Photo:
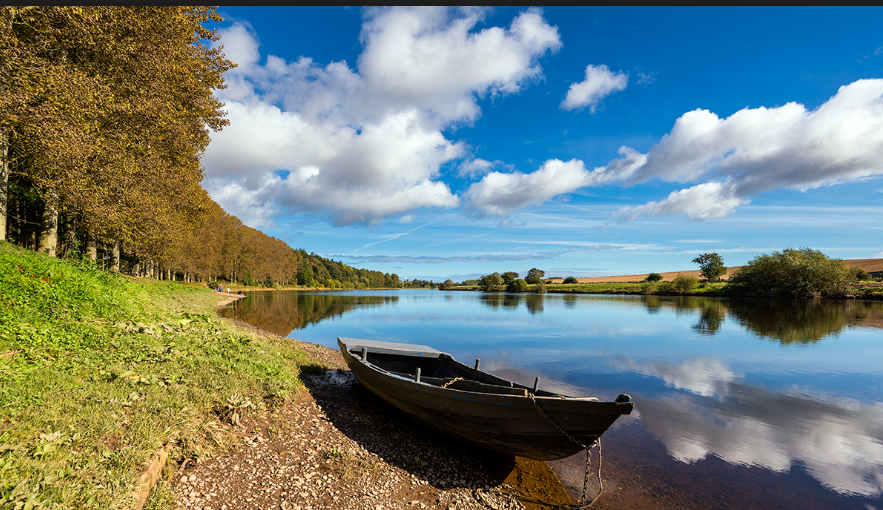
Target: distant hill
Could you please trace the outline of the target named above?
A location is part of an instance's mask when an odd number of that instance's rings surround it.
[[[883,276],[883,259],[857,259],[855,260],[844,260],[851,267],[858,267],[875,276]],[[629,282],[642,281],[647,277],[649,273],[641,274],[597,277],[585,278],[578,278],[579,283],[621,282]],[[684,271],[668,272],[660,273],[663,277],[663,281],[670,281],[680,274],[701,277],[700,270],[686,270]],[[727,268],[727,274],[722,278],[727,279],[743,266],[733,266]],[[554,279],[552,283],[562,283],[564,279]]]

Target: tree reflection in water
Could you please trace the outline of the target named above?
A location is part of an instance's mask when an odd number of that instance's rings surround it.
[[[338,317],[356,309],[393,304],[398,301],[399,296],[367,295],[354,295],[334,293],[306,293],[294,291],[268,291],[264,292],[250,292],[246,299],[236,302],[233,306],[222,310],[222,316],[236,318],[247,323],[282,336],[288,336],[294,329],[301,329],[329,318]]]
[[[851,300],[767,299],[725,299],[688,296],[678,297],[642,296],[642,303],[650,314],[657,314],[663,309],[672,309],[678,315],[698,312],[698,322],[691,327],[699,334],[714,335],[719,331],[728,316],[737,323],[759,337],[774,340],[784,344],[804,344],[816,342],[829,336],[837,336],[847,327],[880,324],[883,317],[883,304],[875,302]]]
[[[541,294],[522,294],[500,293],[482,293],[479,297],[480,302],[492,309],[497,310],[502,308],[514,310],[518,308],[522,302],[525,304],[527,309],[530,314],[536,314],[544,312],[544,300],[545,296]],[[575,303],[575,296],[565,296],[565,306],[569,308],[573,307]],[[569,304],[566,298],[572,298]]]

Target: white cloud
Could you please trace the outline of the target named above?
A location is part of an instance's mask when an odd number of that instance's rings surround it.
[[[364,25],[362,36],[367,46],[359,61],[359,70],[371,95],[386,105],[413,106],[432,111],[447,121],[471,121],[480,114],[474,95],[516,93],[525,82],[541,76],[541,69],[535,58],[549,50],[556,51],[561,45],[557,28],[547,25],[539,10],[531,9],[518,15],[508,29],[490,27],[474,32],[474,27],[483,17],[483,10],[467,9],[452,18],[450,10],[443,8],[398,8],[371,10],[369,18]]]
[[[685,214],[694,219],[716,218],[730,214],[756,194],[782,188],[804,190],[883,175],[883,79],[867,79],[841,87],[835,95],[815,110],[807,110],[803,105],[792,103],[773,108],[742,109],[724,120],[708,110],[697,110],[686,113],[677,120],[672,130],[644,155],[627,147],[621,148],[621,156],[605,167],[595,168],[591,178],[600,182],[619,181],[630,184],[656,179],[674,182],[707,181],[701,184],[672,193],[664,200],[618,211],[614,215],[630,220],[642,214],[651,215]]]
[[[480,158],[476,158],[471,160],[465,161],[458,167],[458,176],[472,178],[488,173],[494,166],[501,164],[499,161],[488,161]]]
[[[491,172],[480,181],[472,185],[463,197],[469,200],[468,207],[479,211],[485,215],[495,215],[504,216],[517,209],[532,204],[539,204],[557,195],[571,192],[590,183],[591,175],[586,169],[582,161],[574,160],[566,162],[555,159],[545,162],[541,168],[528,174],[518,172],[512,173]]]
[[[565,110],[571,110],[589,106],[591,114],[595,112],[600,101],[606,96],[626,89],[628,81],[628,74],[620,72],[614,73],[605,65],[594,66],[589,64],[585,71],[585,80],[581,82],[572,84],[565,98],[560,107]]]
[[[538,10],[528,10],[515,17],[508,28],[473,29],[482,18],[482,10],[412,9],[367,9],[362,35],[363,49],[357,72],[341,61],[322,66],[305,57],[289,62],[270,54],[260,66],[259,44],[249,28],[238,23],[221,31],[226,53],[241,63],[225,75],[229,88],[217,93],[226,104],[231,125],[214,135],[205,156],[206,187],[223,206],[251,211],[252,224],[280,211],[330,216],[337,225],[368,224],[426,207],[455,208],[461,200],[438,178],[440,165],[467,155],[465,144],[445,139],[442,130],[456,123],[473,121],[480,113],[477,96],[514,93],[542,74],[537,58],[561,46],[557,29],[547,24]],[[286,180],[273,174],[276,170],[289,170]]]
[[[883,46],[881,46],[876,49],[874,53],[875,57],[877,55],[883,54]]]
[[[652,202],[636,207],[624,207],[613,213],[613,217],[618,217],[626,221],[633,220],[641,215],[652,216],[665,216],[683,214],[694,220],[705,220],[723,217],[733,213],[737,206],[745,204],[748,200],[734,197],[735,187],[728,181],[723,183],[713,182],[701,184],[690,188],[672,192],[667,198],[657,202]]]

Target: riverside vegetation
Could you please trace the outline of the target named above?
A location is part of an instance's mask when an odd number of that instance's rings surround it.
[[[90,263],[59,260],[0,241],[0,451],[0,508],[119,508],[130,504],[137,473],[162,444],[174,445],[170,456],[176,463],[188,459],[204,460],[236,446],[235,426],[245,413],[272,408],[294,398],[303,387],[299,375],[301,371],[322,369],[292,341],[254,335],[239,330],[212,314],[219,298],[205,287],[127,277],[102,271]]]
[[[819,251],[808,248],[789,249],[759,255],[743,266],[727,282],[719,279],[727,271],[720,256],[715,253],[700,255],[692,261],[699,264],[705,279],[701,281],[693,276],[680,274],[671,281],[664,281],[660,273],[650,273],[643,281],[580,283],[575,277],[566,277],[561,284],[552,283],[554,279],[544,279],[544,271],[532,268],[524,280],[518,278],[518,273],[512,272],[487,274],[478,280],[464,281],[459,286],[448,280],[440,287],[444,290],[469,290],[518,292],[596,294],[640,294],[716,296],[815,298],[821,297],[834,298],[853,297],[869,299],[883,299],[883,284],[860,268],[850,268],[843,260],[831,258]]]

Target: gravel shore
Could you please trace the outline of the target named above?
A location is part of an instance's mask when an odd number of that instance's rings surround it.
[[[241,426],[243,447],[228,456],[203,462],[179,474],[174,484],[179,508],[191,510],[271,509],[293,510],[338,509],[368,510],[407,509],[514,509],[551,508],[530,502],[536,500],[554,504],[571,504],[571,499],[548,464],[480,450],[461,444],[411,424],[395,409],[362,388],[346,368],[338,351],[304,342],[300,346],[314,358],[333,369],[303,376],[308,389],[294,401],[273,412],[244,417]]]

